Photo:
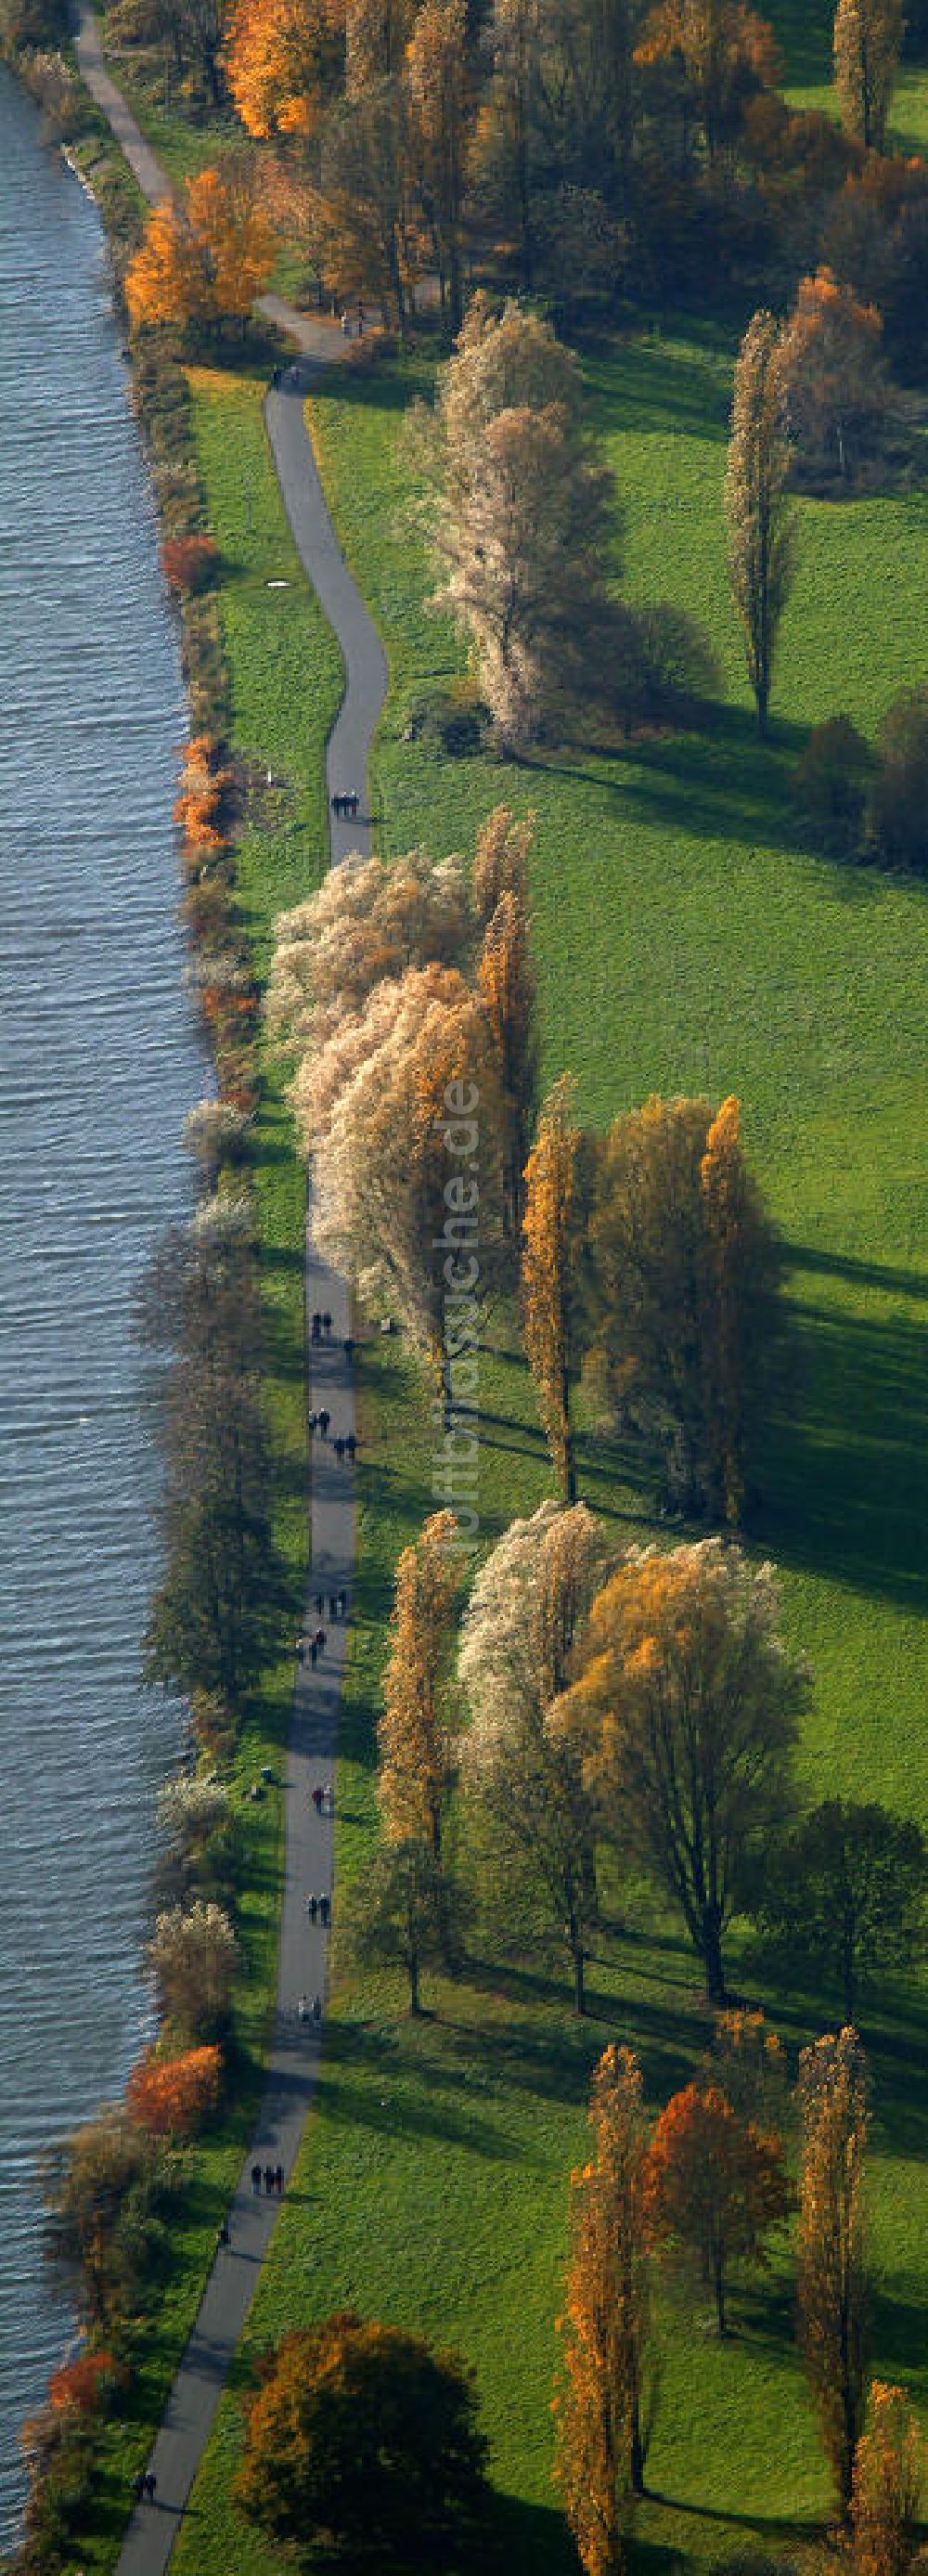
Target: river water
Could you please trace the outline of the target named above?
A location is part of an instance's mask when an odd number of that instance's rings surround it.
[[[0,70],[0,1128],[4,1193],[0,1226],[0,2544],[13,2533],[21,2492],[16,2434],[72,2328],[42,2278],[36,2160],[43,2147],[120,2088],[146,2019],[140,1960],[154,1798],[179,1745],[177,1709],[139,1687],[139,1650],[158,1559],[147,1512],[155,1478],[150,1429],[130,1327],[130,1295],[158,1229],[187,1206],[190,1183],[179,1135],[185,1110],[205,1087],[205,1070],[183,976],[170,811],[184,714],[176,640],[161,592],[152,501],[132,420],[97,215],[75,179],[43,145],[33,107]]]

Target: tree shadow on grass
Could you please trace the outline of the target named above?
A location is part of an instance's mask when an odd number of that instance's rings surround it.
[[[728,443],[731,399],[730,368],[723,363],[736,353],[727,339],[706,355],[653,331],[638,335],[607,355],[604,369],[594,356],[586,369],[600,428],[608,435],[692,437],[714,445]]]
[[[925,1326],[907,1315],[854,1313],[843,1307],[805,1303],[787,1306],[787,1328],[779,1356],[762,1506],[751,1531],[782,1563],[803,1568],[915,1611],[928,1610],[928,1415],[925,1398]],[[869,1274],[891,1289],[896,1274]],[[816,1267],[816,1256],[809,1250],[802,1257],[806,1269]],[[914,1277],[904,1293],[914,1298],[920,1293]]]
[[[583,747],[571,754],[525,757],[523,765],[598,791],[626,821],[631,815],[664,833],[675,832],[690,842],[696,837],[793,854],[804,847],[794,824],[789,801],[789,769],[806,744],[809,728],[783,721],[764,745],[760,743],[749,710],[716,703],[706,709],[703,730],[680,731],[634,742],[611,754],[590,751],[590,765],[584,765]],[[863,895],[872,885],[866,871],[853,871],[853,884]],[[821,863],[831,876],[848,875],[830,861]]]
[[[579,2562],[565,2519],[556,2506],[537,2505],[494,2491],[489,2506],[485,2545],[480,2552],[479,2563],[489,2576],[511,2576],[514,2569],[531,2569],[534,2576],[577,2576]]]

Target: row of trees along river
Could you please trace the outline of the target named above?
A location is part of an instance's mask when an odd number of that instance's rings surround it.
[[[130,1314],[132,1292],[158,1231],[186,1205],[182,1115],[203,1089],[203,1068],[177,928],[171,813],[184,710],[176,645],[161,591],[153,509],[131,416],[97,213],[67,169],[44,147],[31,103],[0,72],[0,1092],[5,1200],[0,1242],[4,1470],[0,1487],[0,1741],[3,1835],[0,2041],[0,2546],[14,2531],[20,2492],[17,2434],[70,2330],[43,2286],[37,2156],[123,2082],[147,2008],[139,1967],[154,1797],[180,1742],[178,1710],[139,1689],[139,1645],[156,1568],[150,1522],[152,1447]]]

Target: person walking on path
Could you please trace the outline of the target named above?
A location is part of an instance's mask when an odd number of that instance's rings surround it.
[[[251,2183],[253,2194],[260,2194],[261,2186],[261,2168],[260,2163],[254,2162],[251,2167]]]
[[[347,689],[327,755],[329,787],[359,778],[362,808],[367,802],[366,761],[371,735],[385,694],[387,673],[383,649],[330,526],[305,426],[302,403],[316,369],[354,354],[336,330],[268,295],[260,301],[266,317],[289,332],[301,355],[268,396],[265,414],[270,445],[298,550],[342,648]],[[196,2326],[176,2377],[169,2415],[144,2487],[145,2499],[159,2510],[132,2517],[115,2576],[163,2576],[259,2270],[262,2252],[279,2211],[276,2187],[273,2201],[249,2212],[256,2262],[210,2265]],[[292,1999],[295,1984],[287,1939],[305,1938],[299,1822],[306,1823],[305,1795],[288,1801],[288,1845],[284,1887],[284,1946],[281,1953],[280,2020],[268,2052],[269,2105],[259,2117],[289,2169],[315,2089],[318,2048],[293,2052]],[[90,0],[75,0],[76,45],[82,72],[105,115],[111,118],[144,193],[154,202],[171,197],[171,187],[106,71]],[[311,1506],[316,1563],[351,1564],[350,1499],[343,1485],[330,1494],[327,1479],[314,1474]],[[306,1298],[312,1315],[312,1294],[322,1294],[337,1311],[335,1330],[348,1331],[347,1292],[316,1261],[309,1229]],[[295,1693],[287,1776],[290,1787],[306,1784],[307,1692]],[[317,1762],[332,1762],[337,1694],[333,1688],[311,1722],[324,1731],[313,1748]],[[333,820],[331,860],[337,863],[347,836],[345,822]],[[369,826],[358,818],[357,843],[368,853]],[[311,2018],[323,2018],[321,1993]],[[245,2165],[246,2195],[252,2157]]]

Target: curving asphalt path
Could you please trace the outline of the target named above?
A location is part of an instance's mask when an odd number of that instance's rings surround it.
[[[334,1780],[342,1676],[350,1639],[344,1611],[333,1620],[329,1603],[343,1595],[348,1614],[355,1557],[354,1467],[335,1459],[333,1439],[355,1429],[354,1394],[343,1343],[350,1332],[349,1288],[323,1263],[313,1244],[311,1183],[306,1238],[306,1315],[330,1313],[331,1335],[309,1345],[310,1406],[331,1414],[328,1438],[314,1439],[311,1472],[311,1578],[304,1625],[309,1634],[324,1626],[327,1644],[314,1669],[307,1658],[298,1668],[284,1778],[286,1841],[275,2026],[262,2105],[228,2216],[229,2244],[218,2246],[198,2315],[148,2462],[156,2480],[155,2501],[134,2508],[116,2576],[161,2576],[168,2563],[280,2205],[276,2194],[252,2188],[252,2166],[283,2165],[286,2189],[316,2087],[323,2025],[300,2015],[301,1999],[326,2001],[328,1934],[307,1916],[307,1895],[331,1895],[333,1879],[332,1799],[317,1813],[311,1791]],[[337,546],[305,425],[304,399],[323,367],[349,354],[341,332],[270,295],[260,300],[265,315],[297,342],[299,356],[266,398],[265,421],[288,517],[303,564],[342,650],[346,692],[326,750],[328,793],[359,793],[359,819],[346,823],[330,814],[331,861],[371,848],[366,772],[370,743],[388,681],[381,642]],[[97,22],[86,0],[74,0],[76,57],[88,88],[103,110],[149,203],[171,194],[170,185],[105,67]]]

